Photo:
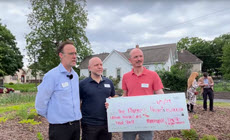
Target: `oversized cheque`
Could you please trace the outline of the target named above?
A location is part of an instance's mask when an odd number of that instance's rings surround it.
[[[190,129],[190,126],[188,118],[188,113],[186,108],[186,104],[185,93],[175,93],[171,94],[148,95],[144,96],[122,97],[107,99],[105,100],[109,103],[109,107],[107,110],[108,124],[109,132],[116,132],[139,131],[163,130],[189,129]]]

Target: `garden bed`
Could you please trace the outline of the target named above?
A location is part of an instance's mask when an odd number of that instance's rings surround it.
[[[217,136],[218,140],[230,140],[230,123],[229,119],[230,113],[230,108],[226,107],[218,107],[214,106],[215,112],[205,111],[204,112],[201,105],[198,105],[194,107],[196,112],[195,114],[191,113],[189,114],[190,118],[190,122],[192,126],[197,132],[199,136],[199,138],[203,137],[205,134]],[[38,125],[22,124],[18,124],[19,120],[18,119],[8,120],[4,123],[0,123],[0,139],[3,140],[25,140],[23,139],[32,140],[37,140],[37,134],[41,132],[43,139],[48,140],[48,125],[47,120],[41,117],[36,117],[35,120],[37,121],[41,121],[42,123]],[[175,130],[173,131],[155,131],[154,136],[154,140],[166,140],[170,138],[171,137],[178,137],[182,138],[181,131],[179,130]],[[113,133],[113,137],[112,140],[121,140],[122,133]]]

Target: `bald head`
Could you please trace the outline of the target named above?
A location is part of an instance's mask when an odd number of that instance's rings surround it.
[[[90,59],[89,62],[88,66],[92,66],[95,62],[100,61],[102,62],[100,58],[98,57],[94,57]]]
[[[142,50],[141,50],[138,48],[133,48],[135,49],[131,50],[129,54],[130,56],[129,60],[132,65],[134,69],[137,68],[142,68],[144,60],[144,58]]]
[[[97,76],[101,76],[103,72],[103,65],[101,59],[98,57],[94,57],[90,59],[89,62],[88,68],[90,72],[91,70],[91,74]]]
[[[143,56],[143,54],[142,50],[138,48],[135,48],[131,50],[129,54],[130,58],[136,53],[141,53]]]

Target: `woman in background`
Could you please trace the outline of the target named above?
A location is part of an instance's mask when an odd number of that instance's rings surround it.
[[[192,72],[187,82],[187,96],[188,100],[187,104],[187,108],[189,112],[194,112],[194,106],[196,103],[196,92],[197,94],[196,89],[198,88],[198,84],[196,80],[196,78],[197,78],[199,74],[196,72]]]

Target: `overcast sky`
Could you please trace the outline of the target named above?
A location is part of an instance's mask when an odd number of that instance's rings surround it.
[[[198,37],[207,40],[211,40],[219,36],[230,32],[230,1],[226,0],[87,0],[88,19],[89,19],[88,25],[86,30],[86,34],[91,44],[91,46],[95,54],[105,52],[110,52],[115,49],[122,52],[126,51],[128,48],[132,48],[138,43],[141,47],[146,46],[173,43],[177,43],[182,37]],[[26,59],[26,52],[25,48],[26,44],[25,39],[25,35],[29,33],[30,29],[27,23],[27,16],[30,12],[28,0],[0,0],[0,22],[7,26],[7,27],[16,37],[17,45],[24,56],[24,65],[28,65],[28,61]]]

